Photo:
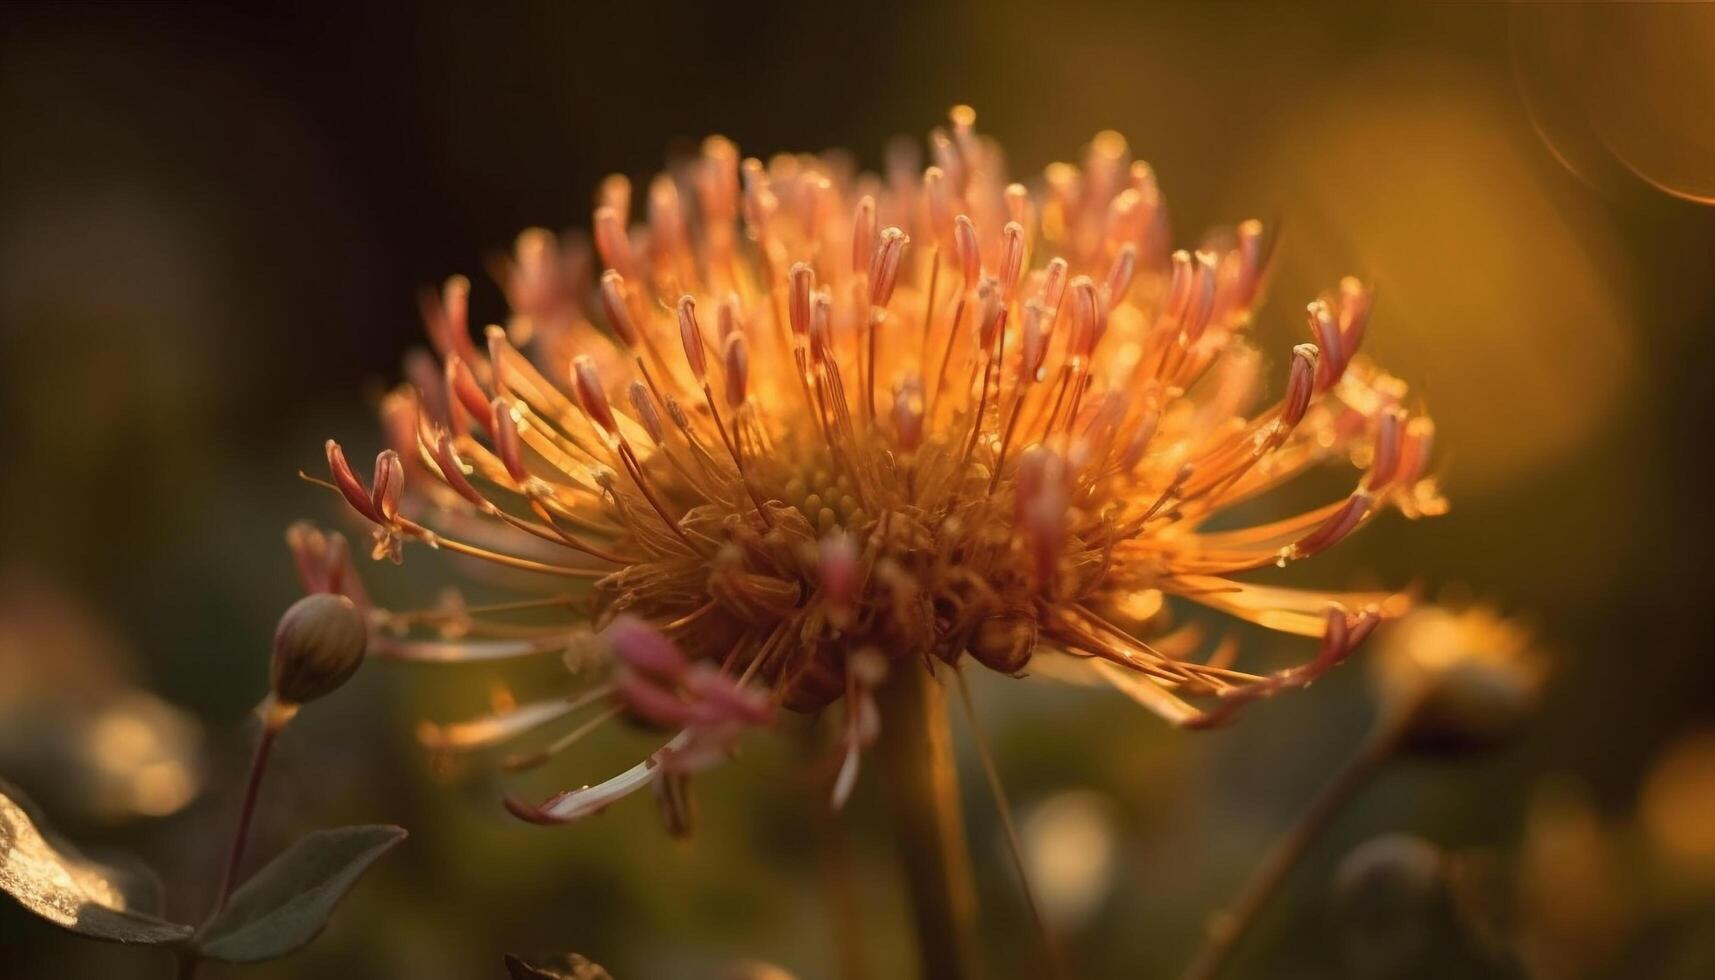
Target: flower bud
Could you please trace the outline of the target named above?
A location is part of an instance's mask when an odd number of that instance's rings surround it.
[[[969,643],[968,649],[974,659],[984,666],[1001,673],[1016,674],[1026,667],[1036,646],[1037,630],[1035,619],[1027,614],[1006,613],[989,616],[979,623]]]
[[[1409,834],[1395,833],[1374,837],[1352,849],[1338,864],[1334,879],[1334,898],[1344,927],[1364,933],[1391,933],[1403,926],[1422,925],[1444,913],[1448,898],[1447,859],[1436,847],[1421,838]]]
[[[273,639],[271,669],[271,688],[276,699],[287,705],[303,704],[325,696],[344,684],[362,664],[367,643],[367,627],[355,604],[345,596],[322,593],[304,597],[292,605],[280,619]]]
[[[1416,611],[1390,627],[1373,661],[1379,693],[1386,709],[1402,716],[1404,748],[1424,754],[1458,754],[1486,749],[1506,741],[1528,721],[1537,704],[1544,671],[1525,628],[1481,608],[1455,613],[1443,608],[1429,607]]]

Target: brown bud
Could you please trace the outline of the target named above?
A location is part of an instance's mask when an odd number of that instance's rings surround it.
[[[1035,619],[1028,615],[1003,614],[988,617],[980,623],[969,643],[968,649],[973,657],[984,666],[1001,673],[1014,674],[1024,669],[1030,659],[1036,643],[1037,633]]]
[[[355,604],[345,596],[322,593],[304,597],[292,605],[280,619],[273,639],[271,669],[271,686],[274,698],[286,705],[304,704],[329,694],[345,683],[361,665],[367,644],[367,627]]]
[[[1529,721],[1538,703],[1538,686],[1535,677],[1510,665],[1468,660],[1451,664],[1441,671],[1411,715],[1405,740],[1408,749],[1423,754],[1452,754],[1482,750],[1503,743]]]

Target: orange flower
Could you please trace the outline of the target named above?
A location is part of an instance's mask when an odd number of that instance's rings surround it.
[[[846,700],[848,781],[875,725],[868,693],[884,673],[971,660],[1006,674],[1051,667],[1111,682],[1177,726],[1214,725],[1243,704],[1308,682],[1340,662],[1402,598],[1386,593],[1337,594],[1249,584],[1235,577],[1326,551],[1386,508],[1414,517],[1444,509],[1427,469],[1433,426],[1407,406],[1405,386],[1358,357],[1372,298],[1354,279],[1307,305],[1311,342],[1270,370],[1245,336],[1266,270],[1268,243],[1257,221],[1210,236],[1199,251],[1170,251],[1163,202],[1153,174],[1114,132],[1097,135],[1080,166],[1053,164],[1034,187],[1008,182],[1001,153],[962,106],[930,137],[931,167],[896,157],[885,175],[854,174],[845,158],[785,154],[763,164],[720,137],[647,188],[646,220],[632,226],[631,185],[620,176],[602,183],[594,218],[593,246],[528,231],[500,275],[513,316],[472,342],[463,278],[423,304],[436,359],[417,355],[383,412],[394,443],[366,485],[329,441],[333,484],[376,530],[377,557],[415,541],[567,584],[566,592],[494,608],[375,614],[388,626],[375,654],[438,661],[567,652],[605,664],[654,645],[705,669],[647,673],[629,661],[592,691],[425,733],[443,749],[487,745],[600,704],[682,729],[661,755],[615,781],[524,809],[534,819],[569,819],[680,768],[660,764],[693,745],[726,744],[738,725],[765,723],[773,706],[806,713]],[[1227,646],[1200,656],[1196,634],[1166,629],[1163,596],[1178,597],[1321,643],[1308,663],[1272,674],[1237,670]],[[1352,492],[1326,506],[1261,525],[1210,531],[1210,520],[1319,464],[1341,460],[1359,469]],[[577,621],[522,624],[504,617],[527,607],[577,609]],[[573,622],[623,623],[624,638],[582,639]],[[1279,400],[1259,399],[1270,375]]]

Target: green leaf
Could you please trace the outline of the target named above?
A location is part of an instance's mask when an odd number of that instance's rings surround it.
[[[0,781],[0,887],[31,912],[56,925],[89,938],[122,943],[169,944],[190,938],[192,927],[163,920],[140,910],[142,878],[134,871],[123,871],[89,860],[46,828],[21,793]]]
[[[325,926],[333,910],[370,864],[406,837],[405,829],[391,826],[362,826],[318,831],[298,841],[239,888],[224,911],[207,927],[199,948],[205,956],[239,964],[281,957],[309,943]]]
[[[562,953],[533,958],[529,960],[510,954],[505,955],[504,960],[509,976],[514,980],[612,980],[611,975],[605,969],[582,956],[574,953]]]

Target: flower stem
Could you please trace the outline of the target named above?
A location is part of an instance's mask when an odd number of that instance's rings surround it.
[[[943,688],[922,665],[902,659],[876,693],[882,722],[876,754],[888,788],[889,804],[911,902],[923,976],[937,980],[963,980],[974,974],[975,889],[962,820]]]
[[[805,800],[815,841],[824,902],[828,916],[837,977],[841,980],[860,980],[871,975],[866,963],[864,930],[862,924],[861,903],[853,873],[851,847],[839,814],[830,808],[826,784],[819,779],[807,783]],[[826,744],[819,734],[819,726],[809,725],[803,729],[802,749],[809,765],[826,758]]]
[[[1204,944],[1180,980],[1213,980],[1220,974],[1242,939],[1308,849],[1326,831],[1336,817],[1388,762],[1398,746],[1402,727],[1391,718],[1380,722],[1367,738],[1362,748],[1314,799],[1296,823],[1259,864],[1232,903],[1209,920]]]
[[[222,878],[217,900],[210,915],[211,920],[225,910],[237,882],[237,876],[241,866],[262,783],[276,738],[290,715],[281,716],[271,702],[264,710],[264,724],[258,739]]]
[[[259,796],[260,787],[270,759],[273,745],[278,735],[296,713],[298,707],[281,703],[270,694],[259,709],[263,724],[256,746],[215,904],[204,922],[197,939],[225,909],[236,886]],[[192,980],[200,967],[201,960],[194,941],[179,954],[177,973],[179,980]]]
[[[1022,847],[1011,812],[1011,806],[979,720],[965,677],[962,672],[955,669],[954,674],[972,741],[975,746],[985,774],[1032,923],[1041,949],[1044,975],[1055,980],[1064,980],[1067,975],[1061,956],[1059,943],[1032,886]]]

